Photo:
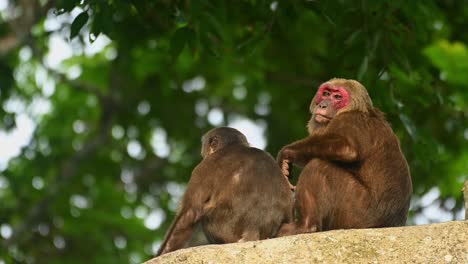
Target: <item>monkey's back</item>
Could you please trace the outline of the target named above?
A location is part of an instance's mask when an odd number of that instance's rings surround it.
[[[259,149],[238,145],[227,147],[213,154],[202,162],[208,162],[214,169],[213,173],[214,189],[205,191],[212,192],[210,200],[206,205],[206,213],[202,223],[203,228],[210,242],[217,243],[227,243],[269,238],[275,236],[282,222],[290,221],[292,212],[292,195],[287,182],[275,160],[267,153]]]
[[[352,210],[356,211],[356,206],[349,202],[344,203],[344,209],[340,210],[336,209],[334,217],[329,218],[326,230],[348,228],[353,228],[401,226],[405,224],[410,202],[412,190],[412,185],[409,167],[400,147],[398,139],[380,110],[374,108],[371,113],[349,112],[337,117],[331,128],[335,133],[343,133],[343,137],[348,137],[359,146],[359,152],[362,157],[358,165],[354,164],[348,168],[343,165],[358,181],[362,182],[370,196],[367,200],[370,204],[365,207],[367,214],[357,214],[353,221],[349,215]],[[336,189],[340,185],[344,186],[334,193],[337,197],[350,196],[346,201],[352,201],[356,191],[351,184],[343,184],[341,180],[333,185]]]

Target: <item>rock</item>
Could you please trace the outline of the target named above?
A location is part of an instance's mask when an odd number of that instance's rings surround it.
[[[218,245],[209,245],[183,249],[149,260],[145,264],[198,263],[322,263],[468,263],[468,221],[455,221],[446,223],[392,228],[339,230],[292,236],[259,241]]]

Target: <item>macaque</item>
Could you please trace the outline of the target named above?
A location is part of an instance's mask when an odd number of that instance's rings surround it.
[[[303,168],[297,183],[295,207],[297,218],[294,222],[284,224],[279,232],[279,236],[337,229],[391,227],[405,225],[412,191],[412,184],[408,165],[400,147],[399,141],[381,112],[375,108],[364,86],[355,80],[333,79],[320,86],[310,105],[311,118],[307,124],[309,136],[285,146],[279,152],[277,160],[285,176],[289,176],[289,170],[292,163]]]
[[[177,215],[164,240],[158,253],[160,255],[182,248],[189,239],[196,225],[201,224],[202,229],[210,243],[230,243],[265,239],[275,237],[281,225],[292,221],[292,211],[293,203],[288,181],[282,174],[280,168],[272,157],[262,150],[250,147],[245,136],[237,130],[229,127],[219,127],[211,130],[202,137],[202,160],[193,171]]]

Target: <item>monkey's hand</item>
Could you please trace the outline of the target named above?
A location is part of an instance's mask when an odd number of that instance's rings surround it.
[[[288,160],[283,160],[281,169],[283,174],[287,181],[289,185],[289,188],[293,191],[294,191],[296,187],[290,183],[289,178],[288,178],[291,174],[292,165],[291,167]]]
[[[284,166],[284,161],[287,161],[288,165],[291,163],[294,163],[295,161],[294,156],[295,158],[295,153],[293,149],[288,146],[286,146],[282,148],[278,154],[277,159],[278,164],[282,169]]]
[[[290,175],[290,164],[289,160],[283,160],[282,162],[281,169],[283,174],[287,179]]]
[[[278,163],[281,169],[283,174],[288,182],[289,186],[292,191],[296,188],[290,182],[288,177],[291,175],[293,156],[293,151],[290,147],[289,149],[287,146],[281,149],[278,155],[277,160]]]

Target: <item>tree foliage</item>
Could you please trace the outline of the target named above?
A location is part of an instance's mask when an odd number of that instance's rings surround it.
[[[434,187],[441,191],[437,204],[456,215],[462,206],[460,189],[468,171],[468,76],[468,35],[464,34],[468,19],[468,7],[460,1],[264,1],[260,0],[226,1],[205,0],[197,1],[132,1],[52,0],[36,1],[10,0],[8,7],[0,11],[0,112],[2,135],[13,132],[20,123],[30,119],[34,129],[21,151],[11,159],[0,174],[0,227],[2,243],[0,254],[5,262],[49,263],[115,263],[140,262],[150,257],[171,221],[179,198],[194,166],[200,159],[200,136],[213,126],[230,124],[241,118],[247,118],[265,129],[266,150],[275,155],[282,146],[306,135],[305,125],[309,117],[308,106],[318,85],[333,77],[356,78],[367,87],[375,105],[384,111],[399,139],[411,167],[415,196],[411,216],[418,216],[427,205],[418,199]],[[55,66],[50,56],[66,56],[54,43],[62,39],[72,47],[68,58]],[[108,42],[102,50],[94,53],[91,48],[104,41]]]

